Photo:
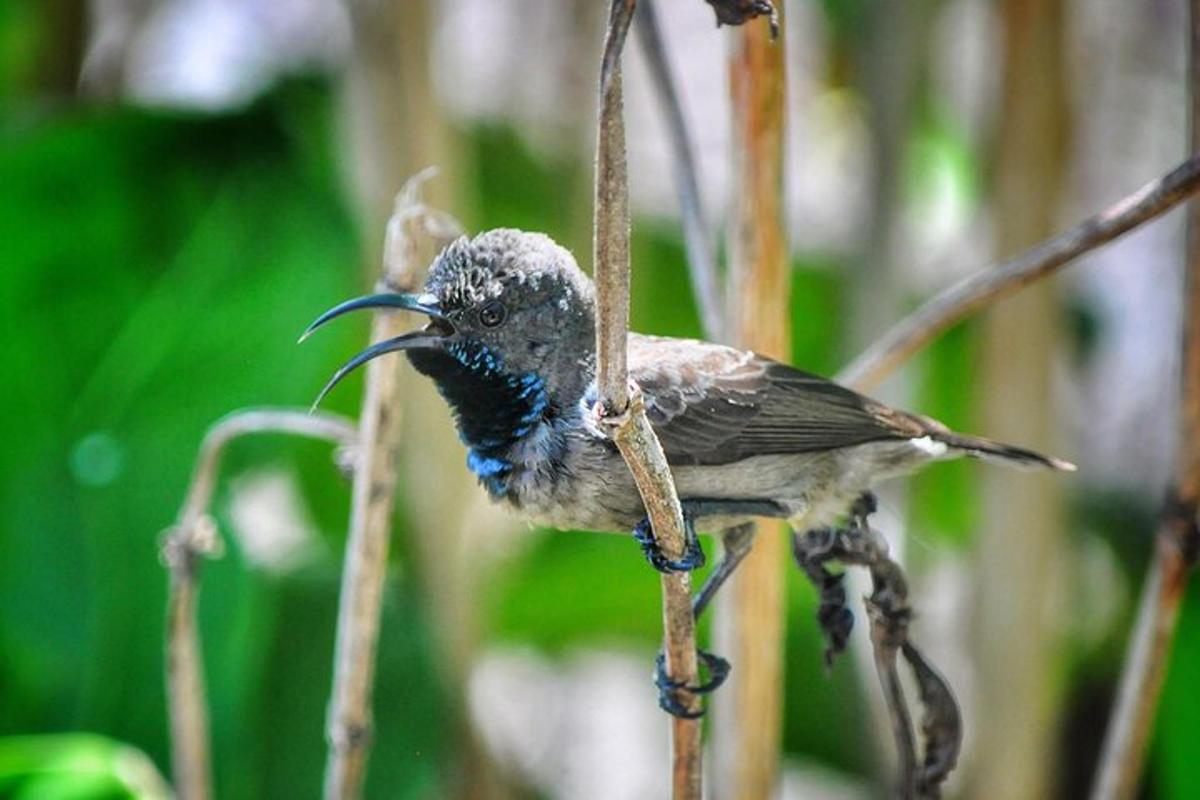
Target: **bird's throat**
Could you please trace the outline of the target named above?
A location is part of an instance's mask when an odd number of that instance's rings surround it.
[[[512,457],[514,448],[557,412],[543,379],[534,373],[516,373],[505,370],[502,360],[484,346],[471,348],[451,346],[444,351],[411,351],[408,356],[416,369],[434,380],[440,392],[452,408],[461,439],[468,449],[467,465],[494,498],[506,497],[509,493],[510,479],[519,466]]]

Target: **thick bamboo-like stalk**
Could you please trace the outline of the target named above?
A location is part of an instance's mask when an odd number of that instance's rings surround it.
[[[1055,725],[1063,699],[1062,682],[1054,675],[1062,640],[1053,600],[1065,580],[1069,544],[1063,493],[1069,484],[1038,472],[994,469],[981,471],[981,513],[973,556],[973,574],[979,576],[972,594],[972,653],[979,680],[975,752],[981,755],[969,765],[970,796],[979,800],[1032,800],[1053,796]],[[997,250],[1005,253],[1054,232],[1066,175],[1070,123],[1062,52],[1067,12],[1063,0],[1005,0],[997,6],[1003,21],[1003,87],[995,140],[993,203]],[[1062,312],[1053,281],[1047,280],[1016,297],[999,302],[981,318],[978,374],[980,428],[1001,441],[1022,441],[1044,451],[1057,451],[1060,425],[1050,401]]]
[[[328,723],[329,752],[324,791],[327,800],[350,800],[361,796],[369,747],[375,660],[397,472],[396,459],[400,426],[400,388],[398,364],[392,359],[373,359],[367,366],[366,389],[359,424],[360,446],[356,465],[349,532],[339,605],[333,684]],[[422,254],[438,248],[428,240],[438,238],[441,226],[430,222],[437,218],[416,201],[420,175],[401,191],[388,231],[388,241],[385,250],[384,285],[391,291],[412,291],[424,264]],[[376,313],[371,329],[371,342],[393,337],[415,326],[409,314]]]
[[[635,478],[658,544],[668,558],[682,557],[685,543],[682,511],[665,455],[645,415],[639,392],[628,383],[626,348],[629,311],[629,216],[620,63],[620,56],[636,0],[613,0],[601,71],[599,125],[597,147],[594,264],[597,293],[597,380],[599,397],[595,410],[595,424],[613,438]],[[698,669],[691,602],[691,581],[688,572],[662,575],[664,637],[667,673],[674,679],[696,686]],[[701,796],[701,721],[672,717],[672,796],[678,800],[698,800]],[[693,712],[699,709],[699,699],[686,692],[682,698]]]
[[[728,293],[734,344],[787,361],[790,347],[789,302],[790,275],[783,218],[783,134],[785,97],[783,40],[773,40],[768,25],[749,24],[735,31],[729,68],[732,99],[734,169],[733,212],[729,227],[730,265]],[[728,655],[735,668],[718,702],[714,734],[714,753],[718,797],[757,799],[773,794],[778,778],[783,695],[784,584],[788,555],[779,521],[760,523],[766,530],[731,581],[731,587],[718,602],[719,651]]]
[[[357,440],[353,422],[332,414],[310,414],[298,409],[260,408],[237,411],[216,422],[204,436],[189,488],[175,525],[169,530],[162,544],[162,558],[170,573],[166,635],[167,702],[170,720],[174,792],[184,800],[205,800],[212,796],[212,783],[208,720],[200,638],[196,619],[201,560],[220,552],[220,541],[209,513],[223,454],[230,441],[249,434],[284,433],[333,441],[350,450]]]
[[[1156,537],[1155,553],[1143,591],[1122,677],[1108,728],[1092,795],[1093,800],[1123,800],[1136,796],[1188,579],[1200,556],[1200,532],[1197,528],[1197,509],[1200,502],[1200,204],[1193,202],[1188,210],[1185,288],[1184,292],[1180,424],[1175,485],[1163,511]],[[1200,0],[1190,0],[1190,41],[1189,64],[1191,100],[1191,148],[1200,150]]]

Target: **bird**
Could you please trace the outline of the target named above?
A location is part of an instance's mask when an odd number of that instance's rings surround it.
[[[431,379],[451,410],[471,471],[494,501],[508,505],[533,522],[554,528],[633,532],[650,563],[661,572],[692,570],[705,561],[696,531],[735,533],[754,517],[781,517],[798,533],[839,527],[858,512],[876,484],[934,462],[964,456],[1015,466],[1074,471],[1074,464],[1020,447],[957,432],[928,417],[895,409],[822,377],[750,351],[706,341],[629,333],[627,343],[628,376],[640,391],[648,419],[663,448],[686,517],[687,549],[682,558],[670,560],[657,548],[637,486],[618,449],[596,422],[596,293],[592,282],[570,253],[544,234],[500,227],[453,241],[434,259],[420,293],[383,292],[349,300],[319,315],[301,338],[348,312],[366,309],[401,309],[422,314],[429,322],[419,329],[369,346],[336,371],[317,396],[314,407],[352,370],[387,353],[404,352],[416,372]],[[719,565],[697,600],[697,616],[746,550],[742,545]],[[660,673],[660,705],[681,716],[682,706],[669,692],[680,685]],[[702,653],[715,679],[729,667],[721,659]],[[727,545],[744,542],[744,537],[726,536]]]

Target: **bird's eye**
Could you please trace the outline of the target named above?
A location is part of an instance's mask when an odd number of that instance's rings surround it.
[[[506,316],[506,309],[502,302],[498,300],[492,300],[485,304],[481,309],[479,313],[480,322],[487,327],[493,327],[497,326],[503,322]]]

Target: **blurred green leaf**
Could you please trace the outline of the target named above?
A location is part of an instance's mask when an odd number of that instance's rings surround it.
[[[165,800],[170,796],[169,788],[148,757],[136,748],[95,734],[75,733],[57,735],[0,737],[0,796],[12,800]]]
[[[161,654],[166,575],[157,561],[158,533],[173,521],[204,431],[216,419],[241,405],[308,404],[335,364],[363,338],[362,321],[350,322],[298,348],[295,337],[319,310],[358,290],[358,248],[331,161],[328,88],[308,83],[287,86],[239,114],[212,116],[123,111],[60,117],[33,130],[4,132],[0,157],[0,232],[7,244],[0,296],[9,312],[0,320],[3,368],[17,379],[4,399],[0,492],[5,510],[0,545],[0,734],[86,727],[135,743],[165,768],[167,749]],[[210,683],[218,796],[228,797],[299,796],[320,784],[338,578],[337,558],[348,512],[348,484],[331,465],[329,445],[263,436],[231,448],[224,476],[267,464],[295,474],[330,547],[307,575],[270,576],[242,558],[224,512],[228,492],[219,491],[215,510],[231,546],[225,559],[206,566],[200,615]],[[439,694],[418,605],[406,593],[383,644],[383,659],[406,683],[381,678],[380,696],[399,696],[430,720]],[[400,794],[430,786],[440,758],[439,726],[413,726],[380,713],[377,749],[396,757],[374,771]],[[328,404],[346,410],[356,405],[353,383]],[[420,748],[424,759],[399,757]]]
[[[1196,700],[1200,687],[1200,583],[1193,578],[1188,588],[1185,602],[1178,621],[1177,634],[1158,711],[1159,716],[1152,758],[1155,795],[1163,800],[1186,800],[1195,796],[1200,780],[1200,761],[1196,735],[1200,730],[1200,703]]]

